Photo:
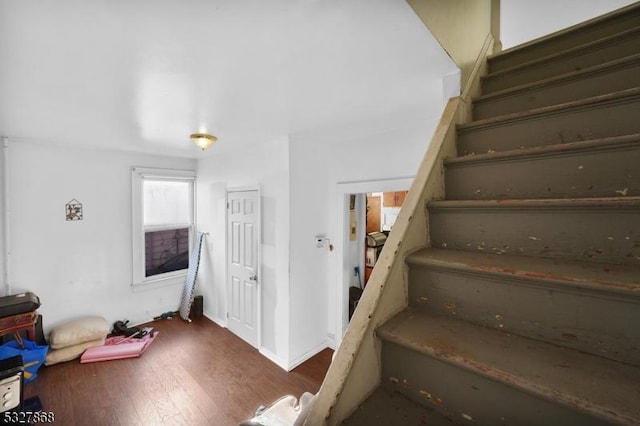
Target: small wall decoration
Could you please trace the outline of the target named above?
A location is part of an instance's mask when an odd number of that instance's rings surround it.
[[[349,207],[350,211],[349,220],[350,226],[349,224],[350,230],[350,241],[355,241],[357,236],[357,223],[355,207],[356,201],[356,195],[351,193],[350,198]]]
[[[77,199],[73,199],[67,203],[65,207],[66,221],[74,221],[83,220],[83,206]]]

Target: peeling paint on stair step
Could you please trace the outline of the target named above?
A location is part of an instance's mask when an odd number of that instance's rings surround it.
[[[437,406],[442,406],[443,402],[442,399],[439,398],[432,395],[428,392],[423,390],[419,390],[419,395],[427,400],[433,404]]]
[[[418,298],[417,301],[419,304],[425,304],[429,302],[429,298],[424,296],[422,296]]]

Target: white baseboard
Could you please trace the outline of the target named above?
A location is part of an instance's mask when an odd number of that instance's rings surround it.
[[[310,350],[304,353],[292,360],[289,364],[287,371],[291,371],[292,370],[312,357],[328,347],[329,347],[327,341],[325,340]]]
[[[326,341],[326,346],[335,351],[337,348],[338,344],[336,341],[335,337],[332,335],[328,335]]]
[[[264,348],[260,348],[259,350],[260,354],[261,354],[277,365],[281,368],[286,371],[292,370],[288,368],[288,363],[284,360],[269,350]]]
[[[225,319],[219,318],[207,312],[204,312],[204,316],[215,323],[221,327],[226,328],[227,328],[227,323]]]

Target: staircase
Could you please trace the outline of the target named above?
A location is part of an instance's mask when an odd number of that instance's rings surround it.
[[[457,127],[458,157],[445,160],[445,199],[427,203],[431,246],[407,256],[409,307],[375,331],[381,342],[382,384],[343,424],[347,425],[454,424],[567,425],[640,424],[640,3],[489,58],[487,75],[482,79],[482,95],[473,102],[474,121]]]

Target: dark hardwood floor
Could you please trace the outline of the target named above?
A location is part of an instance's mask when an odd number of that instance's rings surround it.
[[[260,404],[267,405],[287,393],[299,397],[304,391],[317,392],[331,361],[332,351],[328,348],[292,371],[288,373],[261,355],[253,348],[227,330],[205,318],[189,323],[176,318],[149,323],[160,333],[153,343],[140,358],[81,364],[77,360],[41,368],[35,381],[25,386],[25,398],[37,395],[40,399],[44,410],[55,414],[55,424],[67,426],[80,425],[236,425],[241,421],[251,417]]]

